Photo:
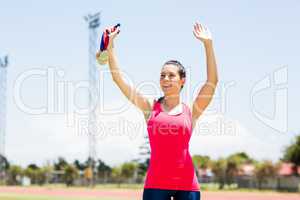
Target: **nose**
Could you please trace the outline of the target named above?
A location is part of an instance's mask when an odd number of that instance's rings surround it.
[[[169,80],[169,75],[168,77],[167,75],[163,77],[163,80]]]
[[[161,80],[168,80],[166,81],[170,80],[170,77],[168,75],[165,75],[161,77]]]

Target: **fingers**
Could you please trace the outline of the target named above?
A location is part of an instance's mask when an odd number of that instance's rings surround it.
[[[195,25],[194,27],[193,34],[195,35],[199,35],[200,33],[197,29]]]
[[[194,24],[194,30],[196,30],[198,32],[202,32],[207,31],[208,28],[202,24],[201,24],[197,22]]]
[[[199,32],[200,32],[200,29],[197,23],[194,25],[194,31]]]
[[[120,32],[120,26],[119,24],[113,27],[109,27],[105,29],[105,31],[111,40],[113,40]]]
[[[117,34],[121,33],[120,32],[120,26],[116,26],[113,28],[112,29],[110,33],[114,35]]]
[[[120,33],[120,30],[117,30],[113,31],[113,32],[109,34],[109,37],[113,39]]]
[[[114,34],[115,32],[119,33],[120,31],[120,24],[118,24],[112,27],[107,27],[105,30],[106,33],[109,34]]]
[[[207,38],[211,38],[212,37],[211,34],[210,30],[205,26],[204,25],[197,22],[194,24],[194,34],[199,34],[203,33],[209,37]]]
[[[198,38],[198,35],[194,29],[193,33],[196,38]]]
[[[198,32],[202,32],[203,31],[203,27],[200,23],[196,22],[194,26],[194,29]]]
[[[203,31],[203,27],[202,24],[198,23],[197,24],[197,28],[199,32],[202,32]]]
[[[193,33],[196,37],[200,37],[198,36],[204,32],[204,26],[196,22],[194,25],[194,28]]]
[[[107,40],[109,40],[108,49],[109,49],[113,48],[114,44],[113,45],[115,37],[120,33],[120,24],[118,24],[113,27],[106,28],[106,30],[105,30],[107,34],[109,39]]]

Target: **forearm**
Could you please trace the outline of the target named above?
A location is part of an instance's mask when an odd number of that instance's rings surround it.
[[[206,55],[207,71],[207,82],[209,82],[211,84],[216,85],[218,81],[218,79],[217,66],[215,57],[213,47],[212,41],[210,40],[206,42],[204,42],[204,43]]]
[[[114,52],[114,49],[113,48],[111,49],[106,50],[108,51],[108,55],[109,59],[108,58],[108,63],[112,77],[112,79],[116,82],[122,80],[122,79],[119,67],[118,66],[116,56]]]
[[[134,96],[134,92],[133,90],[124,80],[121,74],[121,72],[118,66],[116,56],[113,48],[107,50],[109,58],[108,63],[112,77],[113,80],[125,96],[126,96],[130,99],[133,94]]]
[[[121,91],[130,101],[144,112],[149,110],[151,108],[147,99],[137,92],[136,89],[124,80],[118,67],[116,56],[114,52],[113,48],[109,49],[108,50],[108,54],[109,58],[108,62],[111,73],[113,80],[114,81]]]

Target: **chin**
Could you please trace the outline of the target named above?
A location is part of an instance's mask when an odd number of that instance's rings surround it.
[[[176,93],[175,93],[164,93],[164,96],[169,97],[175,97],[180,95]]]

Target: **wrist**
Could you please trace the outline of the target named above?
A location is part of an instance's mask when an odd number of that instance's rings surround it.
[[[211,47],[212,45],[212,40],[210,39],[206,40],[204,40],[203,43],[205,47]]]
[[[108,48],[106,51],[109,53],[107,54],[112,54],[113,52],[113,48]]]

